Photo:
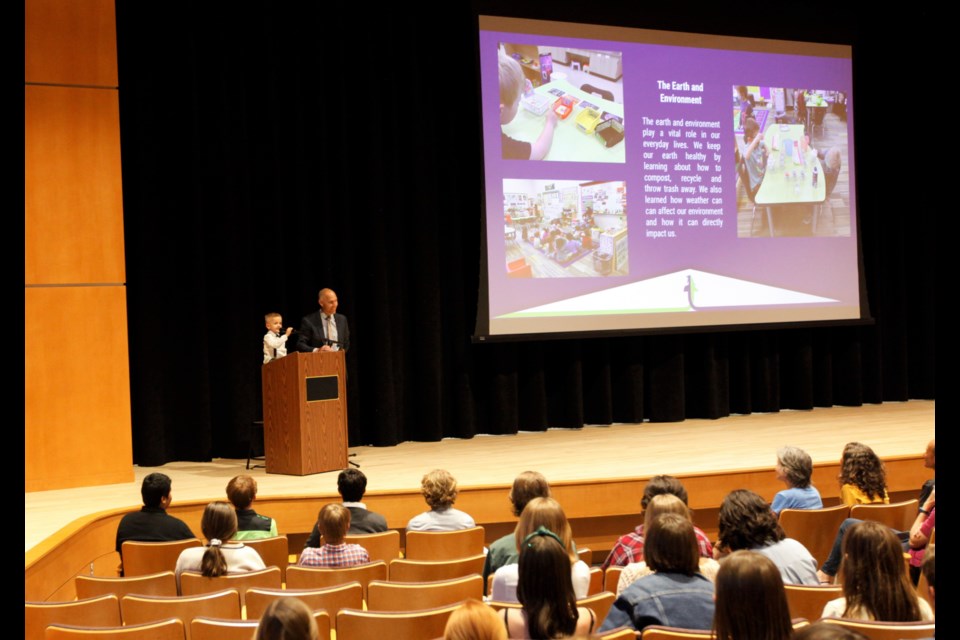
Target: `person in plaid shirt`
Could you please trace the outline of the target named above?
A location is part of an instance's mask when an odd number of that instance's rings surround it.
[[[350,526],[350,511],[341,504],[333,503],[324,506],[319,513],[318,520],[318,526],[325,544],[318,548],[305,548],[300,557],[298,564],[302,566],[329,568],[342,568],[370,562],[369,554],[362,546],[355,544],[346,544],[344,540]]]
[[[621,537],[615,545],[602,565],[604,572],[608,566],[623,566],[643,560],[644,532],[644,525],[640,524],[634,531]],[[650,500],[656,495],[667,494],[675,495],[683,501],[684,505],[688,505],[688,495],[681,482],[676,477],[665,475],[659,475],[651,478],[645,488],[641,502],[641,510],[645,511]],[[704,532],[699,527],[694,527],[700,555],[707,558],[713,558],[712,545]]]

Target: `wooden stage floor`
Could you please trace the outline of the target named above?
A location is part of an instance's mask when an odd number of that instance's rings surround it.
[[[677,423],[621,424],[502,436],[478,436],[470,440],[450,439],[429,443],[407,442],[394,447],[357,447],[350,449],[368,477],[368,491],[418,491],[421,475],[432,468],[446,468],[454,474],[462,488],[496,485],[508,486],[519,472],[529,469],[541,471],[553,483],[590,480],[639,478],[662,473],[678,475],[773,469],[776,449],[786,443],[806,448],[817,465],[837,462],[844,444],[855,440],[870,444],[882,458],[920,456],[935,433],[935,401],[910,402],[735,416],[717,420],[689,420]],[[172,477],[174,502],[222,499],[229,478],[245,472],[245,460],[217,459],[208,463],[174,462],[156,468],[134,467],[135,480],[129,483],[25,494],[25,552],[76,519],[103,510],[140,506],[139,485],[144,476],[159,469]],[[260,499],[272,496],[336,496],[336,471],[305,477],[269,475],[261,468],[248,472],[258,479]]]

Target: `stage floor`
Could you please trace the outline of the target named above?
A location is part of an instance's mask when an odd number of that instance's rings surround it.
[[[450,439],[431,443],[406,442],[394,447],[356,447],[349,449],[368,478],[368,490],[418,491],[422,474],[434,468],[448,468],[462,487],[509,485],[519,471],[540,470],[551,482],[642,477],[663,473],[678,475],[738,470],[774,469],[776,448],[788,443],[809,451],[815,464],[837,463],[844,444],[852,440],[867,443],[883,458],[921,455],[935,432],[935,401],[910,402],[735,416],[717,420],[688,420],[676,423],[621,424],[523,433],[511,436],[478,436],[470,440]],[[258,479],[260,497],[336,495],[336,471],[304,477],[267,474],[263,468],[245,471],[246,460],[219,459],[206,463],[173,462],[159,467],[134,467],[135,480],[129,483],[51,491],[25,493],[25,552],[78,517],[105,510],[140,505],[139,485],[144,475],[161,470],[173,478],[172,498],[176,501],[225,499],[225,485],[235,474],[248,473]]]

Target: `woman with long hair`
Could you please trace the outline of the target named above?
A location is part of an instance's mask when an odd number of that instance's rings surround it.
[[[517,595],[523,609],[502,609],[501,614],[510,638],[525,638],[550,639],[592,634],[596,622],[592,610],[585,608],[578,608],[571,578],[569,556],[566,546],[559,536],[542,526],[521,541]]]
[[[649,625],[661,625],[706,630],[711,629],[714,612],[714,585],[698,571],[699,553],[697,539],[692,523],[685,516],[669,513],[655,518],[645,530],[644,559],[654,573],[638,579],[617,597],[599,631],[604,632],[622,626],[628,626],[640,632]]]
[[[841,487],[841,501],[850,506],[857,504],[884,503],[889,503],[886,486],[885,468],[882,462],[875,452],[868,446],[858,442],[850,442],[844,448],[841,460],[841,469],[838,477]]]
[[[843,557],[840,568],[844,597],[829,602],[824,608],[823,617],[829,616],[890,622],[903,622],[933,619],[933,613],[928,603],[917,596],[905,568],[901,543],[891,529],[877,522],[863,521],[851,526],[843,540]]]
[[[793,632],[785,591],[779,569],[768,557],[753,551],[736,551],[723,560],[718,573],[716,584],[716,608],[713,627],[716,640],[788,640]]]
[[[684,502],[676,496],[671,494],[659,494],[650,500],[644,512],[644,529],[648,528],[657,517],[669,513],[680,515],[692,522],[692,518],[690,510]],[[634,562],[625,566],[621,574],[617,587],[616,594],[618,595],[638,579],[654,572],[642,559],[640,562]],[[714,583],[719,567],[718,562],[712,558],[706,558],[701,555],[698,561],[699,565],[699,572]]]
[[[227,502],[219,501],[208,504],[204,511],[201,521],[201,530],[207,541],[207,546],[185,549],[178,558],[175,573],[179,584],[180,575],[185,571],[199,571],[204,577],[218,577],[226,574],[260,570],[267,568],[257,551],[233,539],[237,532],[237,517],[234,508]]]
[[[778,568],[785,583],[814,585],[819,583],[816,562],[807,549],[799,542],[786,536],[776,517],[762,497],[752,491],[740,489],[728,494],[721,505],[719,514],[718,543],[714,549],[718,559],[731,552],[741,550],[754,550],[770,558]]]
[[[542,497],[530,500],[524,508],[515,530],[516,547],[521,551],[525,540],[533,533],[542,528],[553,533],[560,541],[568,557],[568,568],[576,597],[583,598],[587,596],[590,579],[590,569],[584,562],[579,560],[573,541],[571,527],[561,506],[554,498]],[[497,569],[494,576],[491,594],[492,600],[500,602],[518,602],[517,590],[520,570],[518,564],[508,564]]]

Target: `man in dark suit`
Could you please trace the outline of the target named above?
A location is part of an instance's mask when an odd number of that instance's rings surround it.
[[[301,321],[296,348],[300,352],[347,350],[350,344],[347,318],[342,314],[336,313],[338,302],[336,293],[327,287],[319,291],[318,301],[321,310],[303,317]]]

